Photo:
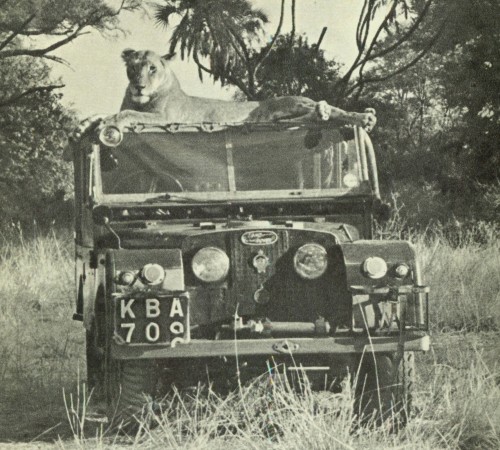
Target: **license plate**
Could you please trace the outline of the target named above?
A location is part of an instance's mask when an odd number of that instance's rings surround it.
[[[189,321],[188,300],[187,296],[157,296],[153,297],[132,296],[115,298],[115,341],[122,344],[169,344],[174,347],[177,343],[186,343],[189,339]]]

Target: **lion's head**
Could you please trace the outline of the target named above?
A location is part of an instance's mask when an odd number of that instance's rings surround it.
[[[161,56],[149,50],[142,51],[138,51],[130,49],[125,49],[122,53],[122,57],[125,62],[129,81],[129,85],[128,89],[131,96],[132,101],[139,104],[145,104],[149,102],[151,98],[160,87],[164,87],[168,88],[174,80],[174,75],[167,66],[167,62],[175,55],[171,54]]]

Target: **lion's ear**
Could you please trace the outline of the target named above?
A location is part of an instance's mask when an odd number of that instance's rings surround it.
[[[176,54],[174,51],[173,53],[169,53],[162,56],[160,57],[165,61],[169,61],[175,57],[176,55]]]
[[[135,50],[128,48],[124,50],[123,50],[121,54],[122,58],[125,62],[127,62],[137,53]]]

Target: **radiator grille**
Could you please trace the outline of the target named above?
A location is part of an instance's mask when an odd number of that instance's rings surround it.
[[[278,238],[275,243],[268,245],[248,245],[243,243],[241,237],[247,230],[233,230],[212,235],[197,236],[188,247],[193,253],[199,246],[216,245],[226,250],[231,262],[230,273],[227,280],[221,285],[209,286],[198,283],[190,288],[192,310],[191,315],[193,322],[200,324],[227,320],[236,315],[278,321],[314,321],[320,317],[336,322],[340,316],[345,316],[345,302],[342,296],[345,291],[345,270],[342,256],[332,235],[311,230],[292,229],[288,230],[274,230]],[[327,249],[329,257],[329,267],[325,275],[316,280],[303,280],[295,272],[293,265],[293,256],[298,247],[309,242],[317,242]],[[254,258],[259,254],[267,259],[268,265],[261,274],[253,264]],[[254,299],[256,291],[264,288],[269,299],[268,304],[257,304]]]

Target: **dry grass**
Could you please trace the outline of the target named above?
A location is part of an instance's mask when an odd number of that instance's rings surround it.
[[[500,240],[491,240],[488,246],[472,242],[454,248],[439,238],[435,238],[430,242],[425,243],[423,239],[417,240],[417,250],[426,281],[432,288],[431,315],[434,329],[440,331],[459,330],[478,331],[485,330],[496,331],[500,330]]]
[[[78,371],[84,368],[81,325],[71,321],[74,297],[73,284],[74,271],[73,256],[69,238],[57,238],[53,235],[24,238],[20,233],[8,240],[3,239],[0,254],[0,402],[2,406],[0,417],[0,438],[16,439],[31,438],[54,426],[60,431],[65,421],[65,415],[61,392],[62,387],[73,389],[78,379]]]
[[[267,376],[223,398],[208,389],[196,389],[170,395],[163,403],[163,414],[157,427],[130,438],[99,434],[99,428],[88,422],[89,409],[78,383],[79,372],[84,373],[83,350],[83,331],[81,324],[70,321],[73,310],[73,251],[70,239],[50,235],[5,241],[0,256],[0,440],[29,441],[50,428],[55,427],[38,439],[61,437],[56,446],[67,448],[115,448],[121,445],[143,448],[222,449],[226,448],[327,449],[444,449],[500,449],[500,398],[498,358],[499,334],[500,314],[500,286],[498,240],[487,246],[472,244],[454,248],[442,240],[435,240],[429,245],[417,240],[418,249],[426,277],[432,288],[431,304],[435,346],[430,354],[418,356],[418,377],[415,389],[416,413],[406,428],[398,433],[391,433],[383,427],[376,430],[352,427],[354,415],[352,397],[348,382],[342,394],[312,393],[306,383],[298,393],[281,378]],[[63,399],[63,387],[66,393],[69,421]],[[490,333],[473,333],[465,330],[486,330]],[[444,330],[463,330],[459,332],[440,333]]]
[[[145,425],[134,436],[88,436],[76,433],[72,442],[59,442],[60,448],[114,448],[118,445],[129,445],[139,449],[161,448],[178,449],[331,449],[495,449],[500,448],[500,389],[492,371],[483,360],[481,351],[465,338],[458,336],[451,336],[441,339],[434,354],[420,357],[420,365],[424,367],[417,382],[415,394],[417,411],[411,419],[407,427],[398,433],[391,432],[389,427],[357,427],[352,392],[347,381],[341,394],[312,392],[307,382],[294,390],[284,376],[265,376],[223,398],[206,387],[169,395],[162,403],[162,414],[152,419],[156,427],[150,428]],[[84,422],[80,413],[80,424]]]

